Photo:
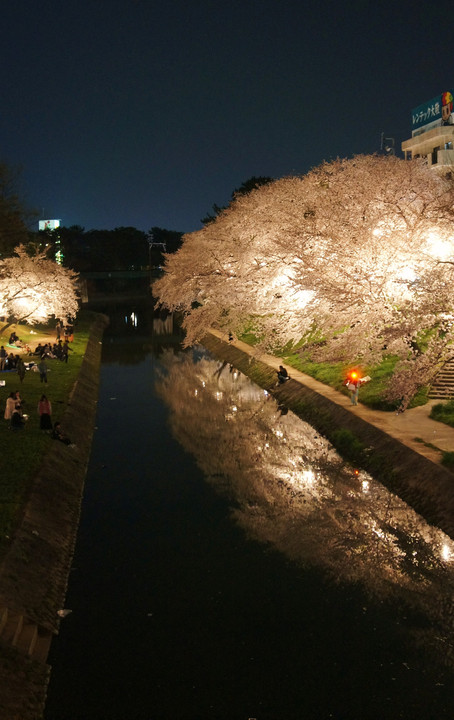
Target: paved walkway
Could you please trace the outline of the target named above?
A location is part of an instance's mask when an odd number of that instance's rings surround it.
[[[407,410],[403,413],[396,413],[373,410],[363,405],[353,406],[348,396],[283,363],[281,359],[270,355],[262,354],[257,358],[262,362],[277,370],[280,364],[284,365],[293,379],[348,410],[370,424],[375,426],[427,458],[435,462],[440,462],[441,456],[440,451],[449,451],[454,452],[454,428],[428,418],[432,407],[441,400],[431,400],[423,406]],[[232,344],[251,356],[255,353],[250,346],[236,339]],[[224,341],[228,341],[227,335],[212,328],[211,333]],[[426,446],[431,444],[440,450]]]

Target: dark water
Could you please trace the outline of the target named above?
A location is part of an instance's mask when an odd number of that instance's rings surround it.
[[[51,652],[52,673],[45,719],[184,720],[188,719],[326,720],[448,719],[453,717],[453,543],[439,531],[426,525],[415,513],[370,478],[343,464],[317,432],[284,410],[232,368],[210,359],[201,348],[181,353],[172,319],[154,318],[150,312],[129,309],[114,316],[104,339],[98,418],[67,602],[72,612],[63,622]]]

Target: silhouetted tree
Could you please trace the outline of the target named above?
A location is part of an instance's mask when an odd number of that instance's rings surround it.
[[[36,217],[36,213],[26,208],[24,203],[20,197],[19,189],[20,183],[20,169],[14,168],[6,163],[0,161],[0,257],[4,257],[13,253],[15,247],[20,244],[26,245],[29,240],[29,227],[31,223]]]
[[[265,176],[253,176],[242,183],[239,188],[234,189],[231,195],[231,200],[228,206],[220,206],[216,204],[212,205],[213,214],[209,213],[200,221],[205,225],[207,225],[216,220],[216,219],[234,200],[239,195],[243,195],[248,194],[259,187],[267,184],[273,181],[273,178]]]

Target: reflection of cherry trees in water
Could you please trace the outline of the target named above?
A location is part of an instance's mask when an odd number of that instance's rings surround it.
[[[321,566],[340,582],[360,582],[372,596],[385,600],[396,596],[418,612],[420,628],[417,632],[425,643],[442,645],[445,660],[454,664],[452,610],[454,583],[454,543],[441,531],[429,525],[407,505],[368,475],[345,464],[324,438],[293,414],[283,412],[274,399],[231,366],[212,360],[196,349],[196,363],[190,354],[167,354],[162,359],[165,370],[158,382],[158,391],[170,409],[170,420],[174,436],[195,458],[210,483],[230,497],[235,518],[254,538],[272,545],[299,563]]]

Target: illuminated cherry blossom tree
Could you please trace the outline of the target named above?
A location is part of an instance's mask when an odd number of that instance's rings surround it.
[[[76,285],[77,274],[48,259],[45,252],[29,255],[23,246],[17,246],[13,256],[0,260],[0,316],[5,318],[7,322],[3,330],[13,321],[31,323],[44,322],[52,315],[63,318],[69,315],[74,316],[78,309],[78,299]]]
[[[324,164],[302,177],[288,177],[263,186],[246,195],[240,195],[213,223],[184,237],[182,249],[167,260],[165,276],[156,283],[153,290],[168,308],[184,310],[188,345],[198,340],[212,323],[236,334],[251,326],[269,349],[316,331],[323,340],[323,357],[340,359],[353,353],[366,359],[378,356],[384,348],[404,356],[418,331],[451,317],[454,304],[454,183],[449,179],[438,175],[421,161],[404,161],[395,157],[359,156]]]

